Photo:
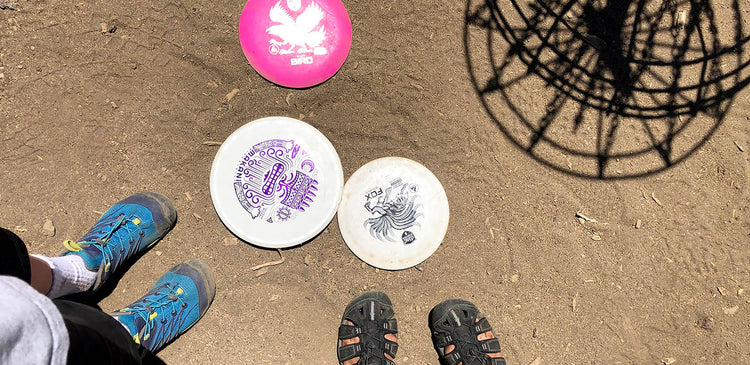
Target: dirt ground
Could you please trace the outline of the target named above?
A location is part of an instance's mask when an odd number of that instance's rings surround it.
[[[332,80],[304,91],[281,88],[261,78],[245,61],[236,34],[243,1],[199,2],[0,0],[0,226],[15,230],[35,253],[57,255],[63,239],[78,239],[113,202],[142,189],[160,192],[173,199],[180,218],[172,233],[134,264],[100,306],[114,311],[139,297],[171,266],[189,257],[201,258],[215,270],[218,294],[208,314],[191,330],[158,355],[168,364],[334,364],[337,326],[346,303],[365,290],[383,290],[391,296],[400,326],[398,364],[438,364],[426,322],[430,308],[444,299],[458,297],[474,301],[492,322],[509,364],[750,364],[750,139],[747,61],[750,7],[747,1],[715,0],[693,13],[690,1],[576,1],[559,20],[540,10],[541,4],[560,11],[557,1],[344,0],[353,24],[353,45],[347,62]],[[258,277],[251,266],[277,259],[277,252],[233,241],[213,209],[208,184],[211,164],[218,147],[203,142],[221,141],[246,122],[275,114],[305,120],[327,136],[340,154],[346,178],[368,161],[385,156],[403,156],[423,163],[444,183],[452,218],[442,246],[418,268],[391,272],[364,265],[343,243],[336,220],[312,242],[282,252],[287,260]],[[657,31],[632,27],[638,13]],[[57,230],[53,238],[44,234],[43,225],[49,218]],[[555,33],[544,41],[531,33],[534,27]],[[613,22],[601,14],[615,14],[618,3],[625,16]],[[540,15],[525,26],[519,13]],[[515,44],[501,35],[522,34]],[[240,90],[228,103],[224,98],[235,88]]]

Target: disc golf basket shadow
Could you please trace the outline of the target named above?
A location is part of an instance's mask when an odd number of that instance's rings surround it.
[[[745,47],[749,37],[743,23],[749,14],[750,3],[728,0],[717,6],[718,1],[678,0],[468,0],[465,15],[464,43],[468,70],[476,91],[486,111],[511,141],[538,161],[560,171],[581,177],[611,179],[639,177],[662,171],[686,159],[712,136],[724,119],[738,92],[747,85],[750,73]]]

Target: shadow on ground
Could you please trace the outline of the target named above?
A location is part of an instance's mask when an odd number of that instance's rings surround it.
[[[486,111],[511,141],[539,162],[566,173],[586,178],[609,179],[640,177],[665,170],[689,157],[713,135],[724,119],[735,97],[749,83],[747,44],[749,37],[743,23],[746,12],[737,0],[731,2],[733,18],[717,19],[711,2],[696,0],[653,1],[649,0],[606,1],[586,0],[537,0],[526,2],[513,0],[502,11],[497,0],[468,0],[465,14],[464,46],[468,70],[476,91]],[[524,99],[530,93],[534,100]]]

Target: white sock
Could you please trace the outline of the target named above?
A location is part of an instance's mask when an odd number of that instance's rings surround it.
[[[97,273],[87,269],[83,260],[80,256],[74,255],[70,255],[58,257],[49,257],[38,255],[30,255],[45,261],[50,267],[52,271],[52,286],[47,296],[52,299],[71,294],[85,291],[92,287],[95,282],[97,277]]]

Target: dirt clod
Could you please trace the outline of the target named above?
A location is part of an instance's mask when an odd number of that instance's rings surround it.
[[[48,218],[43,225],[43,234],[48,237],[52,237],[55,236],[56,230],[54,225],[51,219]]]

